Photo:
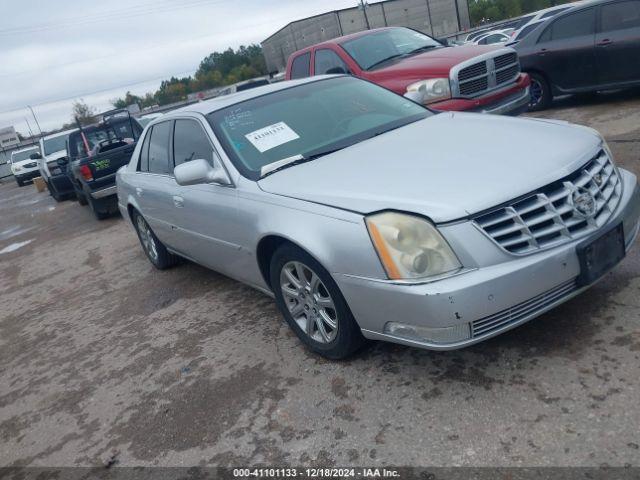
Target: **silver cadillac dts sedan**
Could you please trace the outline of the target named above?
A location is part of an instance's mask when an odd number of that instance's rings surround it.
[[[147,126],[130,162],[117,175],[119,208],[136,230],[147,258],[159,269],[168,268],[182,256],[273,295],[285,319],[307,347],[331,359],[346,357],[370,338],[430,349],[453,349],[476,343],[522,324],[585,290],[622,260],[639,231],[640,193],[635,175],[615,166],[609,149],[597,131],[560,122],[465,113],[436,113],[371,83],[346,76],[325,76],[268,86],[192,105],[159,118]]]

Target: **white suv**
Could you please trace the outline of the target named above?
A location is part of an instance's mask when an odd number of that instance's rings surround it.
[[[34,146],[12,152],[11,157],[11,170],[15,178],[17,183],[20,187],[24,185],[25,181],[31,180],[36,177],[40,176],[38,164],[38,160],[40,156],[40,152],[39,148]]]

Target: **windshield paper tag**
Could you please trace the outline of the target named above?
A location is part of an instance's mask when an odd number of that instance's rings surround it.
[[[288,125],[283,122],[276,123],[245,135],[248,141],[257,149],[262,153],[278,146],[300,138]]]

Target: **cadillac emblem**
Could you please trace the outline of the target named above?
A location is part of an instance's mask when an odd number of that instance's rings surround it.
[[[592,217],[596,212],[596,200],[590,192],[584,188],[580,187],[573,191],[572,198],[573,207],[577,213],[584,217]]]

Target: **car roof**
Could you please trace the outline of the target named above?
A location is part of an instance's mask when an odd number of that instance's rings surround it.
[[[391,26],[387,27],[383,27],[366,30],[357,32],[323,41],[309,46],[296,51],[291,55],[295,55],[300,53],[305,52],[311,49],[329,45],[337,45],[341,44],[346,41],[352,40],[358,38],[368,35],[384,31],[403,28],[406,29],[409,27],[395,26]]]
[[[12,155],[23,152],[33,150],[39,150],[39,148],[37,145],[33,145],[35,146],[32,146],[24,148],[17,150],[12,151],[11,154]]]
[[[59,137],[65,135],[65,136],[75,131],[77,131],[77,129],[71,129],[67,130],[48,135],[43,137],[43,140],[46,140]]]
[[[163,120],[184,113],[199,113],[205,115],[217,111],[244,101],[300,85],[316,82],[325,79],[335,77],[343,77],[347,75],[319,75],[313,77],[279,82],[227,95],[217,97],[180,108],[172,111],[163,116]]]

